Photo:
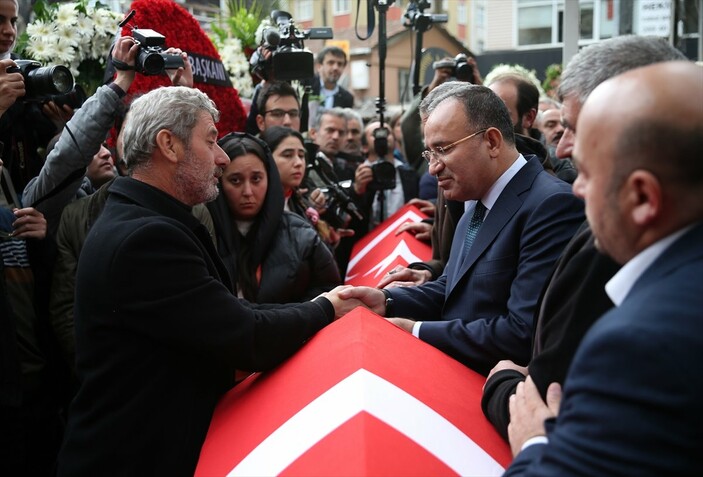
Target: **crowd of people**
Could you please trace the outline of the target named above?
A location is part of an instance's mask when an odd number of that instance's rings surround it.
[[[217,130],[219,110],[194,84],[190,64],[168,72],[172,85],[129,98],[138,46],[131,37],[120,37],[113,46],[116,74],[78,109],[24,101],[24,76],[13,71],[17,0],[0,0],[0,125],[2,189],[0,196],[0,471],[4,475],[192,475],[217,400],[249,373],[273,368],[291,356],[318,330],[361,305],[486,377],[481,407],[516,456],[506,475],[698,475],[703,424],[696,411],[703,394],[697,363],[703,358],[703,162],[703,71],[661,38],[621,36],[586,47],[563,68],[556,100],[540,96],[539,86],[517,69],[490,76],[485,85],[474,59],[471,82],[453,81],[450,68],[441,68],[405,111],[385,125],[354,110],[354,98],[339,82],[348,60],[343,50],[328,46],[317,54],[313,92],[321,101],[313,118],[289,82],[267,80],[258,87],[245,132]],[[375,287],[342,286],[353,244],[407,203],[417,204],[431,219],[400,227],[432,245],[432,259],[392,269]],[[105,141],[113,127],[119,132],[114,146]],[[175,47],[167,52],[188,57]]]

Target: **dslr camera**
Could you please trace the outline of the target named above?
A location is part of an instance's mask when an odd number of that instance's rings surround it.
[[[179,55],[167,54],[163,52],[165,44],[165,37],[159,33],[151,29],[134,29],[131,36],[138,42],[140,46],[135,65],[136,72],[149,76],[159,75],[164,73],[166,69],[176,69],[184,66],[183,58]]]
[[[264,28],[262,39],[262,47],[272,52],[270,58],[266,60],[258,52],[252,55],[251,66],[252,73],[265,80],[307,80],[314,77],[314,54],[304,47],[304,39],[333,39],[332,29],[325,27],[316,27],[302,31],[297,28],[289,12],[274,10],[270,16],[273,27]]]
[[[372,173],[372,181],[370,182],[368,187],[372,190],[391,190],[396,188],[396,170],[394,164],[382,159],[380,159],[371,165]]]
[[[73,76],[67,67],[60,65],[44,66],[39,62],[31,60],[18,60],[14,60],[17,66],[6,69],[8,73],[21,73],[24,79],[26,93],[22,100],[30,102],[45,102],[54,101],[59,107],[67,105],[75,109],[80,107],[86,99],[85,91],[75,83]]]
[[[380,158],[371,165],[372,175],[372,180],[369,184],[369,188],[376,191],[381,190],[393,190],[396,186],[396,172],[394,164]],[[390,131],[386,126],[377,128],[373,131],[374,143],[374,149],[377,155],[382,158],[388,154],[389,150],[389,141]]]
[[[452,76],[457,79],[455,80],[473,83],[473,69],[472,65],[468,63],[466,54],[460,53],[452,60],[441,60],[433,63],[433,69],[448,68],[452,68]]]
[[[319,157],[319,147],[311,141],[305,140],[306,156],[306,167],[304,184],[310,188],[319,188],[325,194],[327,201],[327,210],[322,217],[330,226],[337,228],[343,228],[347,226],[353,216],[360,220],[364,218],[350,197],[351,181],[344,181],[337,183],[329,176],[320,162],[324,160]]]

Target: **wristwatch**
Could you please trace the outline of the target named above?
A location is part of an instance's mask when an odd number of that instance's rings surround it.
[[[393,303],[394,301],[389,291],[385,289],[381,289],[385,297],[385,317],[392,317],[393,307]]]

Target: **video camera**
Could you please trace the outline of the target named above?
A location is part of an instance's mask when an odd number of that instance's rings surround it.
[[[184,66],[183,58],[179,55],[167,54],[162,51],[165,44],[165,37],[152,29],[133,29],[132,34],[133,38],[139,43],[140,47],[135,64],[135,69],[137,72],[147,76],[159,75],[164,73],[166,69],[176,69]]]
[[[53,101],[59,106],[66,104],[75,109],[81,106],[87,97],[81,87],[75,84],[74,78],[70,71],[67,67],[60,65],[44,66],[39,62],[31,60],[18,60],[14,60],[17,66],[6,69],[8,73],[21,73],[24,79],[26,93],[22,100],[30,102],[46,102]]]
[[[448,14],[430,14],[424,13],[425,9],[430,7],[430,1],[422,0],[420,1],[411,1],[408,6],[404,15],[405,20],[404,25],[406,27],[411,27],[421,31],[426,31],[435,23],[448,23]]]
[[[139,46],[139,50],[136,58],[135,67],[136,72],[148,76],[162,75],[166,69],[175,69],[185,66],[182,57],[178,55],[164,53],[165,40],[165,36],[151,29],[132,28],[132,36]],[[118,25],[123,28],[136,14],[136,10],[132,10]],[[115,68],[119,68],[114,59]]]
[[[307,161],[306,162],[305,182],[311,186],[319,188],[325,195],[327,200],[326,211],[322,218],[331,226],[337,228],[343,228],[347,226],[353,214],[360,221],[364,218],[348,194],[347,190],[351,188],[351,181],[344,181],[337,183],[328,176],[320,162],[322,159],[319,155],[319,146],[310,141],[306,141],[305,144]]]
[[[472,83],[474,78],[473,70],[473,66],[468,63],[467,55],[460,53],[452,60],[441,60],[433,63],[433,69],[448,68],[452,68],[452,76],[457,80]]]
[[[333,39],[332,29],[327,27],[317,27],[302,31],[296,27],[291,15],[284,11],[274,10],[270,15],[273,26],[265,28],[263,32],[261,46],[272,52],[270,59],[264,59],[262,55],[256,54],[252,55],[252,73],[265,80],[306,80],[314,77],[314,57],[312,52],[304,48],[304,39]]]

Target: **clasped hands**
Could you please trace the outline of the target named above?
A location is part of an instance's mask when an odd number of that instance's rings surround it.
[[[385,301],[386,297],[380,289],[362,286],[355,287],[347,285],[337,287],[329,292],[321,294],[332,303],[335,309],[335,320],[345,315],[358,306],[362,306],[381,316],[385,316],[386,308]],[[410,333],[415,321],[403,318],[387,317],[387,321]]]

